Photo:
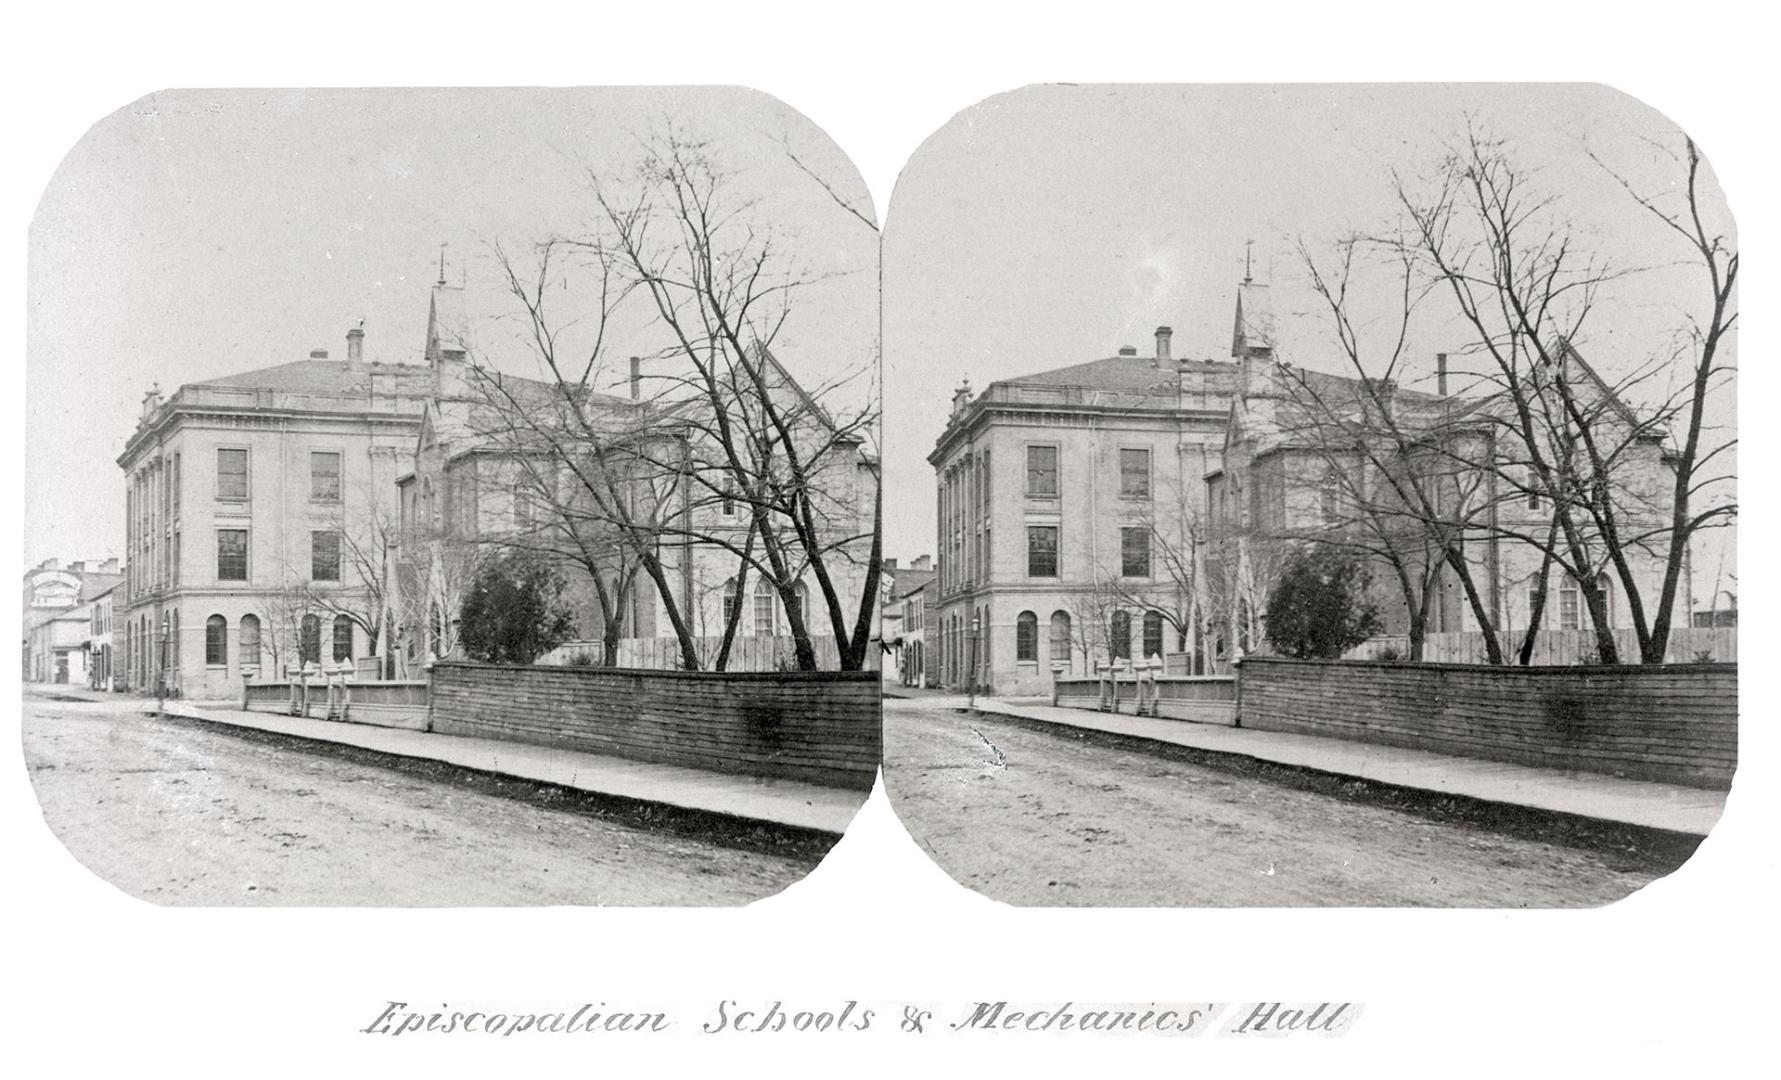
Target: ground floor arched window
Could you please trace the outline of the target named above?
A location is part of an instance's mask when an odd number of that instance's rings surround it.
[[[251,614],[243,616],[240,622],[238,641],[239,664],[244,667],[260,665],[260,641],[261,627],[259,618]]]
[[[1017,662],[1036,662],[1038,658],[1037,617],[1032,611],[1023,611],[1017,617],[1016,626]]]
[[[332,657],[335,662],[350,661],[353,657],[353,623],[351,618],[345,615],[338,615],[333,621],[333,641]]]
[[[1159,612],[1149,610],[1143,617],[1143,629],[1142,654],[1145,659],[1161,655],[1164,647],[1163,618]]]
[[[227,620],[221,614],[214,614],[206,620],[205,639],[205,661],[207,666],[222,667],[227,665]]]

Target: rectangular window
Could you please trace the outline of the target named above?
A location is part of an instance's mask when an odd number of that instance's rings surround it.
[[[217,534],[218,547],[217,564],[217,577],[219,581],[248,581],[248,532],[244,529],[218,529]]]
[[[340,580],[340,561],[341,537],[339,533],[334,531],[313,531],[312,536],[312,581],[336,582]]]
[[[1119,453],[1120,473],[1120,494],[1122,498],[1149,499],[1151,494],[1150,451],[1146,449],[1121,449]]]
[[[1151,573],[1150,532],[1147,527],[1121,528],[1121,551],[1122,577],[1149,577]]]
[[[239,448],[233,449],[226,448],[217,450],[217,498],[228,500],[245,500],[248,496],[248,450]]]
[[[1059,493],[1058,462],[1058,448],[1054,446],[1028,446],[1027,451],[1027,494],[1033,496],[1056,497]]]
[[[1527,505],[1529,510],[1539,510],[1541,506],[1541,500],[1539,492],[1539,481],[1537,471],[1531,467],[1527,471],[1526,483],[1527,493]]]
[[[341,501],[341,455],[337,452],[310,452],[311,487],[311,501],[336,503]]]
[[[1058,526],[1028,526],[1028,577],[1058,577]]]

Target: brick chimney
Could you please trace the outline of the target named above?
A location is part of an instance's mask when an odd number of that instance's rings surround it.
[[[313,349],[308,353],[310,361],[326,361],[329,357],[329,351],[326,349]]]
[[[916,558],[911,565],[911,569],[917,571],[927,571],[931,569],[931,556],[927,555],[923,555]]]
[[[1448,395],[1448,353],[1438,353],[1436,357],[1437,367],[1437,395],[1444,397]]]
[[[1160,326],[1155,329],[1156,351],[1155,357],[1159,368],[1171,362],[1172,327],[1166,326]]]
[[[1137,348],[1134,346],[1122,346],[1117,349],[1118,356],[1125,357],[1133,357],[1137,356]]]
[[[633,355],[630,359],[629,388],[631,400],[640,400],[641,393],[640,389],[641,383],[641,358]]]
[[[99,567],[98,572],[104,574],[116,574],[119,570],[119,559],[115,557],[104,560]]]
[[[366,334],[362,328],[357,326],[347,332],[347,347],[348,351],[346,364],[349,369],[356,369],[363,366],[363,341]]]

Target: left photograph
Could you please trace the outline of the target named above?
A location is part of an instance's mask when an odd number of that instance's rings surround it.
[[[878,230],[866,184],[825,132],[774,98],[741,88],[161,91],[98,121],[72,148],[45,190],[29,235],[22,665],[22,757],[49,829],[81,864],[128,895],[164,905],[738,905],[774,895],[814,870],[870,793],[881,757]]]

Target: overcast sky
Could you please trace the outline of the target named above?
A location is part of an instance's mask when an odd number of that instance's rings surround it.
[[[818,283],[799,293],[775,350],[807,385],[872,367],[877,353],[877,236],[792,163],[785,145],[852,205],[873,218],[870,196],[853,166],[824,133],[771,97],[744,89],[224,91],[154,94],[98,121],[70,151],[44,194],[29,236],[25,562],[101,558],[124,553],[123,478],[115,460],[134,428],[143,392],[305,358],[316,347],[343,357],[346,331],[364,319],[366,359],[418,363],[443,242],[449,281],[464,284],[471,316],[511,315],[490,253],[493,242],[515,251],[553,233],[575,233],[592,220],[587,171],[614,176],[637,159],[639,142],[671,120],[710,142],[741,197],[759,200],[751,213]],[[662,339],[638,318],[617,329],[610,345],[616,382],[627,355],[657,349]],[[537,367],[486,321],[480,329],[500,365],[527,375]]]
[[[1246,242],[1253,240],[1254,277],[1272,284],[1284,353],[1302,365],[1337,370],[1292,250],[1299,236],[1316,249],[1352,229],[1378,229],[1395,215],[1391,170],[1427,173],[1470,115],[1479,128],[1500,135],[1537,182],[1565,192],[1567,212],[1586,241],[1617,267],[1649,266],[1687,257],[1676,238],[1637,207],[1584,150],[1592,149],[1647,192],[1680,176],[1647,140],[1680,150],[1680,133],[1664,116],[1615,90],[1582,84],[1367,86],[1035,86],[994,97],[962,112],[921,146],[900,175],[886,216],[884,329],[889,488],[923,493],[901,500],[887,527],[886,553],[906,558],[934,551],[933,471],[924,461],[943,429],[953,388],[966,377],[978,391],[990,382],[1106,356],[1129,344],[1149,355],[1159,323],[1173,327],[1175,356],[1228,359],[1236,288],[1245,273]],[[1662,268],[1616,284],[1586,324],[1583,353],[1610,373],[1642,360],[1689,311],[1701,312],[1704,289],[1689,271]],[[1419,376],[1432,377],[1433,354],[1466,345],[1460,326],[1427,326],[1415,343]],[[1728,394],[1714,406],[1721,423],[1736,423],[1733,403]],[[1708,182],[1710,211],[1729,226],[1716,185]]]

